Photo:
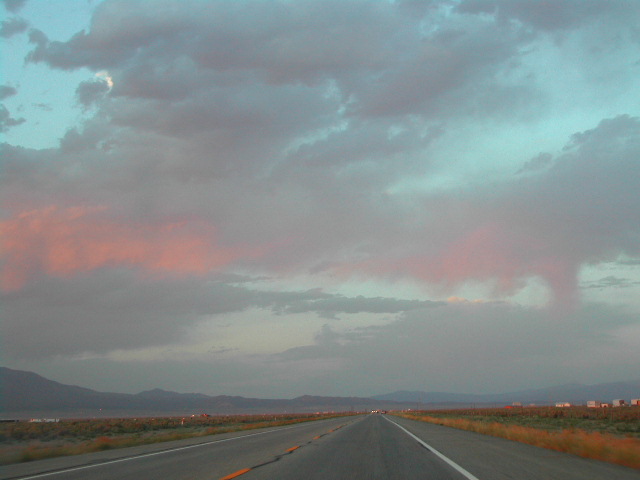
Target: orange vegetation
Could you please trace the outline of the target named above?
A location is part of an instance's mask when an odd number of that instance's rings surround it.
[[[592,459],[600,460],[640,469],[640,438],[623,437],[597,432],[589,432],[577,429],[566,429],[554,431],[497,422],[487,422],[471,420],[464,418],[445,418],[419,414],[401,414],[403,417],[437,424],[488,435],[504,438],[536,446],[573,454]]]

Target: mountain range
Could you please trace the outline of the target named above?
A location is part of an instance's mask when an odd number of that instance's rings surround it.
[[[547,405],[559,402],[567,402],[575,404],[585,404],[589,400],[596,400],[609,403],[614,399],[624,399],[628,401],[633,398],[640,398],[640,378],[634,381],[605,383],[592,385],[574,384],[568,384],[539,389],[533,389],[514,392],[495,394],[464,394],[441,392],[409,391],[398,391],[388,394],[376,395],[370,398],[381,400],[388,400],[424,404],[440,404],[453,403],[471,405],[475,404],[482,405],[492,404],[503,405],[519,402],[524,405],[529,404]]]
[[[583,404],[588,400],[610,401],[616,398],[640,398],[640,380],[592,385],[573,384],[508,393],[475,395],[442,392],[402,391],[368,397],[335,397],[306,395],[291,399],[264,399],[222,395],[212,396],[199,393],[181,393],[155,389],[133,394],[101,392],[79,386],[67,385],[47,379],[35,373],[0,367],[0,415],[5,418],[22,418],[34,416],[79,417],[109,416],[152,415],[267,413],[295,412],[384,410],[414,408],[440,408],[468,406],[500,406],[514,403],[546,405],[559,401]]]
[[[212,396],[196,393],[180,393],[157,389],[145,391],[135,394],[101,392],[86,388],[64,384],[47,379],[32,372],[23,371],[0,367],[0,415],[5,418],[48,417],[84,417],[107,416],[157,415],[268,413],[334,411],[357,411],[379,409],[398,409],[406,406],[401,403],[378,399],[354,397],[329,397],[305,395],[292,399],[264,399],[222,395]]]

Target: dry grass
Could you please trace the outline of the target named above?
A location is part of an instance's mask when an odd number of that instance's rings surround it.
[[[185,423],[179,418],[80,420],[64,421],[58,423],[38,423],[20,422],[0,425],[0,465],[94,452],[184,439],[268,427],[278,426],[348,415],[344,414],[256,415],[225,416],[189,419]]]
[[[640,438],[624,437],[598,432],[589,432],[578,429],[565,429],[554,431],[497,422],[487,422],[468,419],[464,418],[438,417],[425,414],[411,414],[403,413],[398,415],[407,418],[451,427],[474,432],[508,439],[540,447],[577,455],[584,457],[613,463],[633,468],[640,469]]]

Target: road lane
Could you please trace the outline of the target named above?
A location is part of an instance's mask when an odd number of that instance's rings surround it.
[[[333,433],[308,444],[297,450],[291,455],[282,456],[279,460],[253,469],[241,477],[242,480],[297,480],[301,479],[310,480],[344,479],[355,480],[410,480],[415,479],[446,480],[473,480],[450,466],[396,426],[384,419],[382,415],[369,415]]]
[[[2,467],[0,479],[28,478],[50,480],[114,480],[145,479],[160,478],[168,480],[214,480],[237,478],[241,480],[290,479],[367,479],[494,480],[640,480],[640,471],[539,448],[510,441],[388,415],[362,415],[313,422],[286,427],[222,435],[158,445],[146,446]]]
[[[390,415],[385,417],[402,426],[451,460],[461,465],[482,480],[640,480],[640,470],[633,469],[528,445],[500,438],[455,429],[448,427],[406,419]]]
[[[0,468],[0,479],[37,478],[44,480],[78,480],[82,479],[103,480],[134,480],[159,478],[169,480],[198,479],[218,479],[244,468],[269,462],[294,445],[300,445],[356,420],[359,417],[341,417],[333,419],[316,421],[288,426],[218,435],[188,440],[94,453],[5,466]]]

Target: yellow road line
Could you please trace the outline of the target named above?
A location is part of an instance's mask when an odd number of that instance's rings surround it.
[[[219,480],[230,480],[246,473],[250,471],[252,469],[250,468],[247,468],[240,470],[224,477]]]
[[[291,452],[301,447],[299,446],[296,446],[292,447],[286,450],[286,452]]]

